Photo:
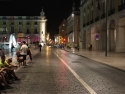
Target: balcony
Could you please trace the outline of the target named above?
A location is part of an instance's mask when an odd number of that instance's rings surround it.
[[[95,20],[95,22],[99,20],[99,17],[96,17]]]
[[[101,19],[105,18],[105,14],[104,12],[101,16]]]
[[[118,11],[120,11],[124,9],[125,9],[125,3],[118,6]]]
[[[108,13],[108,17],[109,16],[115,13],[115,9],[111,9]]]

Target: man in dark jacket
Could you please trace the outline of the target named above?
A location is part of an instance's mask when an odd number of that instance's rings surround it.
[[[0,57],[2,56],[6,56],[5,55],[2,49],[0,49]]]
[[[41,51],[42,45],[40,43],[39,45],[40,53]]]

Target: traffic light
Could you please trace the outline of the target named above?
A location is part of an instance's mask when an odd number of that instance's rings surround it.
[[[63,41],[66,42],[66,39],[64,37]]]

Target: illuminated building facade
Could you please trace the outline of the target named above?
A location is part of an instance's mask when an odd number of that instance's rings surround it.
[[[40,16],[0,16],[0,44],[4,43],[3,42],[10,45],[12,44],[10,43],[14,43],[14,46],[16,46],[17,42],[22,42],[24,39],[29,45],[29,43],[33,43],[37,42],[46,44],[46,26],[47,28],[46,23],[47,19],[45,19],[45,14],[44,16],[43,8]]]
[[[80,12],[77,8],[76,10],[75,3],[73,3],[72,10],[72,12],[70,16],[60,24],[59,29],[59,34],[61,38],[62,36],[61,41],[63,41],[64,43],[64,40],[66,45],[70,45],[70,47],[74,48],[76,44],[78,47],[79,45],[79,38],[80,26],[79,22],[80,24]]]
[[[60,24],[59,29],[59,44],[65,44],[67,42],[63,40],[66,39],[66,20],[62,20],[64,21]]]
[[[87,44],[90,43],[93,45],[93,50],[99,50],[103,51],[107,48],[107,50],[110,51],[121,52],[125,52],[125,7],[124,9],[125,0],[81,0],[80,5],[80,44],[81,48],[86,49],[87,49]],[[106,41],[107,39],[107,43]],[[107,45],[107,47],[105,46]]]

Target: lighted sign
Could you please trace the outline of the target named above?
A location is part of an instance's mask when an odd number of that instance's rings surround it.
[[[22,33],[18,33],[18,37],[24,37],[24,34]]]
[[[95,36],[96,40],[99,40],[99,34],[96,34]]]

